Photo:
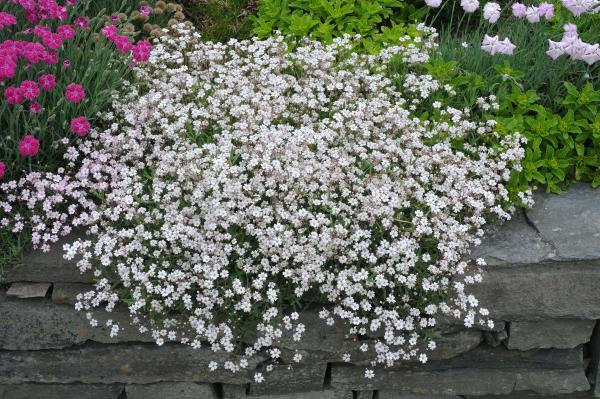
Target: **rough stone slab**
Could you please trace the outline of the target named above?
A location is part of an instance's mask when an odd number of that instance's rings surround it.
[[[300,363],[279,364],[273,365],[273,369],[269,372],[261,370],[266,381],[259,383],[251,383],[249,389],[249,394],[254,396],[263,395],[275,395],[317,391],[323,389],[327,366],[327,362],[323,360],[317,355],[312,355],[307,352],[302,352],[303,357]]]
[[[467,288],[468,292],[474,294],[479,300],[481,306],[489,309],[491,318],[505,320],[528,320],[561,318],[600,319],[600,262],[553,262],[539,265],[507,266],[493,266],[484,268],[482,282]]]
[[[26,283],[18,282],[10,285],[10,286],[6,293],[7,297],[14,297],[23,299],[28,298],[44,298],[52,285],[49,283]]]
[[[511,322],[509,328],[510,334],[506,344],[509,349],[526,350],[537,348],[573,348],[579,345],[589,342],[593,329],[596,324],[594,320],[569,319],[550,319],[546,320],[534,321]]]
[[[62,305],[56,305],[46,301],[30,300],[8,300],[0,304],[0,349],[11,350],[23,350],[56,349],[84,343],[89,340],[104,343],[129,342],[154,342],[149,334],[141,334],[136,326],[129,324],[129,314],[125,311],[116,311],[109,313],[101,311],[94,312],[94,316],[102,327],[92,327],[86,318],[85,313],[76,311],[72,306]],[[110,338],[109,329],[103,325],[108,319],[118,322],[123,328],[116,337]]]
[[[575,349],[545,349],[529,351],[510,351],[503,347],[493,348],[480,347],[453,359],[428,363],[419,367],[403,364],[390,368],[376,369],[374,379],[364,379],[365,367],[342,364],[333,364],[331,371],[331,386],[336,389],[370,390],[375,389],[393,390],[400,393],[439,395],[464,395],[509,394],[517,385],[522,389],[542,391],[538,383],[545,378],[553,378],[551,385],[562,392],[572,392],[584,389],[586,385],[581,348]]]
[[[223,399],[244,399],[247,397],[246,394],[247,386],[245,385],[222,384]]]
[[[546,370],[542,372],[538,370],[526,371],[519,371],[517,375],[514,391],[531,391],[544,394],[563,394],[572,393],[578,391],[587,391],[591,388],[582,366],[582,369],[556,370]]]
[[[60,384],[21,384],[17,385],[0,385],[0,398],[5,399],[118,399],[123,390],[123,385],[107,385],[85,384],[70,384],[66,385]]]
[[[127,399],[218,399],[213,386],[208,384],[180,383],[163,382],[165,383],[148,384],[144,385],[126,385],[126,391]]]
[[[259,399],[353,399],[353,395],[352,391],[321,390],[317,391],[309,392],[286,394],[280,395],[268,395],[252,396],[248,396],[248,398]]]
[[[557,252],[557,258],[565,260],[584,259],[600,259],[600,203],[600,191],[593,189],[589,184],[579,183],[569,188],[566,192],[559,195],[538,192],[535,196],[536,205],[526,212],[529,220],[536,228],[544,240],[551,243]]]
[[[6,282],[17,282],[21,281],[32,282],[77,282],[90,283],[94,282],[93,276],[91,272],[81,274],[76,265],[76,261],[68,261],[63,258],[63,245],[74,241],[82,235],[80,234],[72,234],[60,240],[56,243],[52,245],[49,252],[45,253],[41,251],[31,251],[24,255],[23,261],[24,265],[13,268],[6,273],[4,277]]]
[[[556,393],[562,393],[580,391],[589,389],[583,368],[575,370],[520,370],[516,368],[508,370],[478,368],[475,363],[472,368],[443,370],[437,371],[420,371],[383,369],[377,370],[373,379],[367,380],[363,377],[364,369],[350,366],[332,367],[332,387],[336,389],[352,388],[357,389],[379,389],[394,390],[398,392],[437,395],[464,395],[507,394],[520,389],[539,390],[546,394],[550,389],[556,389]],[[543,381],[547,381],[552,378],[548,385],[543,385]]]
[[[398,392],[386,390],[379,390],[377,398],[380,399],[461,399],[461,397],[454,395],[432,395],[410,394],[405,394]]]
[[[453,358],[461,354],[469,351],[480,345],[483,341],[483,335],[481,331],[475,330],[464,330],[451,334],[446,334],[434,339],[437,346],[435,350],[427,352],[428,358],[431,360],[444,360]]]
[[[375,392],[373,391],[355,391],[354,394],[355,394],[354,399],[373,399],[374,397]]]
[[[489,346],[496,347],[498,346],[508,338],[508,335],[505,329],[501,331],[497,332],[492,331],[488,331],[484,332],[484,340]]]
[[[554,249],[549,243],[544,241],[535,229],[528,224],[523,211],[519,210],[513,215],[512,219],[499,226],[494,226],[488,233],[481,245],[473,248],[471,254],[471,258],[481,258],[485,259],[487,264],[491,266],[497,265],[516,264],[532,264],[551,259],[557,256]]]
[[[91,290],[93,289],[93,285],[89,284],[79,283],[55,283],[53,287],[52,297],[52,301],[57,304],[67,304],[71,305],[75,304],[77,295]]]
[[[592,399],[593,395],[589,391],[583,392],[579,392],[568,394],[562,394],[548,395],[540,394],[532,392],[520,391],[520,392],[507,395],[496,395],[474,396],[467,396],[463,398],[468,399]]]
[[[121,344],[105,345],[94,344],[71,349],[36,351],[0,351],[0,384],[16,384],[26,382],[57,383],[148,384],[166,381],[179,382],[188,382],[244,384],[250,382],[251,371],[232,373],[221,369],[211,372],[208,368],[209,362],[214,361],[220,364],[228,360],[239,360],[225,353],[214,353],[209,349],[194,349],[188,346],[173,344],[166,344],[160,347],[154,344],[125,345]],[[255,357],[249,361],[249,370],[253,370],[265,358]]]

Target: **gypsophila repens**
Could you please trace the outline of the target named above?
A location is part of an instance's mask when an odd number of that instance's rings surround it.
[[[377,56],[351,54],[352,38],[337,39],[330,45],[307,41],[289,53],[282,37],[220,44],[200,42],[200,34],[184,24],[172,27],[174,35],[161,37],[147,63],[135,68],[136,82],[114,96],[114,112],[106,116],[112,128],[98,134],[94,151],[104,155],[108,179],[100,205],[78,222],[88,226],[90,235],[66,247],[66,258],[78,258],[80,271],[93,270],[98,279],[95,290],[78,296],[77,308],[87,313],[101,306],[111,311],[118,302],[126,302],[134,322],[160,344],[171,341],[240,354],[239,360],[210,364],[211,371],[222,367],[233,372],[247,367],[249,358],[260,352],[276,360],[282,356],[276,344],[285,333],[300,341],[307,327],[292,308],[310,291],[330,305],[318,313],[324,324],[342,323],[350,336],[378,335],[379,339],[364,342],[360,350],[372,354],[371,367],[412,359],[424,362],[437,345],[420,333],[436,325],[436,315],[443,314],[462,319],[466,326],[491,323],[475,298],[464,290],[482,279],[477,267],[464,261],[471,245],[479,244],[487,217],[509,218],[507,183],[511,168],[517,168],[523,155],[520,136],[497,137],[498,146],[469,143],[466,138],[495,136],[492,123],[470,121],[470,111],[435,102],[436,118],[422,119],[416,112],[436,93],[455,94],[452,87],[442,85],[419,69],[434,47],[434,32],[422,26],[423,40],[386,49]],[[385,65],[393,58],[405,63],[408,71],[399,85],[385,73]],[[268,376],[268,369],[253,376],[258,383]],[[493,98],[478,101],[489,108],[497,105]],[[338,361],[351,361],[350,353],[343,353]],[[375,372],[370,366],[364,376],[371,379]],[[111,333],[118,334],[119,326],[111,322]],[[451,143],[464,140],[460,151]],[[241,345],[243,335],[255,338]],[[293,360],[303,361],[299,352]]]

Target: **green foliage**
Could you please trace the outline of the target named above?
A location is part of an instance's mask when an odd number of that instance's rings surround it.
[[[572,180],[592,182],[593,187],[600,187],[600,117],[598,111],[600,104],[600,91],[594,89],[593,84],[587,83],[580,89],[568,82],[563,82],[567,95],[557,100],[560,109],[556,110],[538,104],[540,98],[534,90],[524,90],[518,83],[512,82],[502,89],[499,95],[500,108],[497,114],[492,116],[498,121],[500,131],[519,131],[528,139],[525,158],[522,164],[524,170],[514,173],[512,186],[522,188],[534,184],[544,184],[548,192],[560,193]]]
[[[253,33],[260,37],[266,37],[277,31],[296,40],[306,36],[327,43],[331,42],[336,37],[340,37],[346,34],[361,36],[360,46],[362,50],[372,53],[379,51],[385,43],[398,43],[401,38],[407,35],[414,37],[420,36],[414,25],[406,22],[420,18],[422,10],[407,4],[402,0],[379,0],[375,1],[365,0],[260,0],[259,5],[258,16],[253,18],[254,26]]]
[[[256,4],[255,0],[185,0],[181,2],[185,7],[187,16],[199,29],[204,40],[211,41],[225,42],[232,38],[243,39],[251,37],[252,26],[252,22],[249,16],[256,10]]]

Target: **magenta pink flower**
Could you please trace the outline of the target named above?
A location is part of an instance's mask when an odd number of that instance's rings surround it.
[[[59,36],[63,39],[67,40],[75,38],[76,34],[76,31],[69,25],[62,25],[57,28],[57,32]]]
[[[39,141],[32,135],[26,135],[20,142],[18,146],[19,152],[22,156],[29,157],[35,156],[38,153],[40,145]]]
[[[89,27],[89,22],[87,18],[83,17],[79,17],[74,20],[73,24],[77,27],[81,29],[85,29]]]
[[[127,53],[131,52],[133,46],[131,42],[129,37],[120,35],[120,36],[115,37],[114,42],[117,48],[120,52]]]
[[[0,31],[5,26],[9,26],[13,25],[17,23],[17,20],[15,16],[9,13],[4,12],[0,12]]]
[[[71,65],[71,62],[68,60],[64,60],[63,63],[63,67],[64,69],[68,69]]]
[[[82,86],[78,84],[74,83],[70,83],[72,84],[67,85],[66,90],[65,97],[71,102],[75,104],[79,103],[81,101],[85,98],[85,92]]]
[[[61,37],[57,34],[53,33],[48,33],[42,37],[42,41],[48,48],[55,49],[56,49],[63,45]]]
[[[139,41],[134,47],[132,51],[134,60],[137,62],[145,62],[149,59],[152,48],[152,44],[146,40]]]
[[[82,116],[80,116],[73,119],[70,124],[71,130],[77,135],[81,137],[82,137],[86,136],[89,132],[91,128],[91,126],[89,122],[86,117]]]
[[[0,81],[14,77],[16,73],[17,64],[11,59],[7,57],[3,57],[1,50],[0,53]]]
[[[42,106],[38,103],[34,101],[30,104],[30,113],[35,114],[36,114],[42,111]]]
[[[37,83],[34,81],[28,80],[26,80],[21,83],[19,89],[22,96],[29,100],[33,100],[39,96],[40,94],[40,90]]]
[[[9,104],[14,105],[21,104],[24,100],[24,98],[20,91],[20,89],[16,87],[9,87],[4,90],[4,95],[7,100]]]
[[[56,85],[56,79],[54,75],[52,74],[44,74],[39,77],[38,82],[41,88],[46,91],[52,90]]]
[[[4,178],[6,174],[6,167],[5,163],[0,161],[0,179]]]
[[[105,37],[111,41],[113,41],[117,38],[118,34],[118,28],[112,25],[108,25],[101,29],[102,33]]]

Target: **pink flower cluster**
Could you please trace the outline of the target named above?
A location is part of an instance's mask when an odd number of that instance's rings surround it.
[[[149,59],[152,48],[152,46],[150,42],[146,40],[142,40],[134,45],[129,37],[124,35],[120,35],[117,27],[113,25],[107,25],[102,30],[103,35],[116,46],[119,51],[123,53],[132,53],[133,57],[136,62],[145,62]]]
[[[25,11],[27,20],[33,23],[36,23],[41,20],[65,20],[67,16],[67,7],[75,4],[77,0],[67,0],[67,6],[63,6],[58,5],[55,0],[8,0],[11,2],[20,5]]]
[[[9,13],[4,12],[0,12],[0,29],[1,31],[4,27],[5,26],[11,26],[16,24],[17,20],[15,16]]]
[[[67,0],[64,5],[60,5],[54,0],[7,0],[18,5],[25,11],[25,18],[32,26],[28,28],[24,28],[23,33],[31,35],[33,41],[13,40],[5,40],[0,43],[0,83],[15,78],[20,68],[30,69],[32,65],[43,63],[49,65],[59,63],[58,51],[63,47],[65,41],[74,39],[78,33],[75,28],[84,29],[89,26],[88,20],[83,17],[76,18],[73,25],[62,24],[53,29],[39,22],[44,21],[55,20],[64,21],[67,17],[68,7],[75,5],[77,0]],[[29,111],[34,114],[40,113],[44,108],[37,102],[41,96],[43,91],[53,90],[57,85],[57,77],[53,74],[41,74],[37,80],[28,79],[8,85],[3,91],[4,99],[11,105],[19,105],[29,100]],[[38,154],[40,147],[40,140],[31,134],[27,134],[18,142],[18,151],[21,156],[32,157]],[[75,104],[81,102],[85,97],[85,92],[82,86],[72,82],[66,88],[65,96],[67,100]],[[71,130],[79,136],[84,136],[90,131],[91,127],[87,119],[83,116],[78,116],[71,121]],[[0,12],[0,30],[18,23],[18,17],[8,12]],[[6,175],[6,166],[5,162],[0,162],[0,179]]]
[[[545,18],[547,20],[551,19],[554,15],[554,7],[552,4],[545,2],[541,3],[537,6],[527,6],[521,3],[516,2],[512,6],[512,11],[513,15],[517,18],[526,18],[528,22],[532,23],[536,23],[540,22],[541,18]]]
[[[545,53],[552,58],[556,59],[562,55],[569,55],[572,59],[583,61],[590,65],[600,61],[600,44],[590,44],[581,40],[578,34],[576,25],[572,24],[565,24],[563,27],[564,33],[561,41],[557,42],[556,41],[548,40],[549,44],[549,50]]]
[[[498,36],[490,36],[486,34],[483,39],[481,47],[482,49],[492,55],[498,54],[511,55],[516,47],[508,38],[503,39],[505,40],[500,40]]]

